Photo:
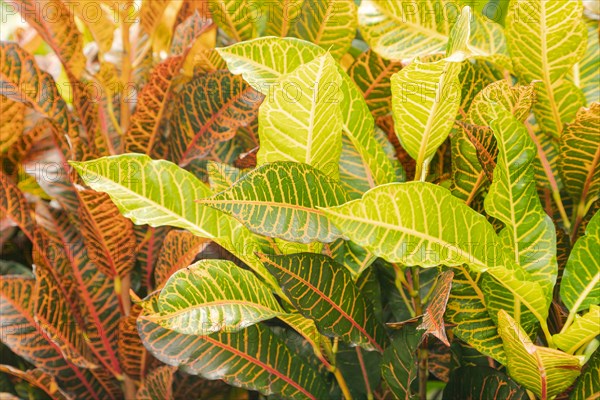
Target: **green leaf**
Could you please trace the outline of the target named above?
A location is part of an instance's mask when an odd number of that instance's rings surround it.
[[[220,236],[217,221],[219,213],[195,203],[194,200],[208,197],[212,194],[209,188],[201,182],[193,175],[170,162],[161,160],[152,160],[146,155],[131,154],[126,155],[106,157],[86,162],[70,162],[85,182],[95,190],[107,193],[124,216],[131,219],[136,225],[147,224],[153,227],[168,225],[185,229],[199,236],[213,239]]]
[[[506,312],[501,310],[498,314],[498,328],[503,341],[508,360],[507,368],[511,377],[541,398],[551,398],[568,388],[579,375],[581,368],[579,358],[554,349],[538,346],[532,343],[530,339],[517,322],[512,319]]]
[[[254,40],[219,49],[219,53],[227,63],[228,67],[233,74],[241,74],[246,81],[263,94],[268,95],[274,82],[281,76],[292,72],[301,65],[326,54],[325,50],[314,44],[293,38],[278,38],[268,37]],[[368,166],[369,174],[377,185],[395,181],[394,167],[386,156],[385,152],[373,136],[374,120],[360,91],[342,68],[338,65],[338,71],[342,77],[341,89],[341,104],[344,135],[348,137],[358,152],[364,164]]]
[[[564,303],[571,312],[577,312],[587,310],[591,305],[600,303],[600,287],[598,284],[600,280],[600,259],[597,254],[600,254],[600,211],[596,213],[587,225],[585,236],[579,238],[573,247],[565,268],[560,287],[560,296]]]
[[[354,0],[313,0],[304,2],[302,9],[299,13],[295,22],[289,33],[290,36],[294,36],[319,45],[324,49],[329,51],[335,59],[339,59],[347,53],[355,36],[357,27],[357,12]]]
[[[460,15],[450,30],[448,44],[446,50],[446,55],[449,56],[459,51],[469,58],[477,58],[483,60],[488,60],[496,63],[506,69],[511,70],[512,68],[508,53],[504,31],[500,25],[476,12],[472,12],[470,6],[465,6],[462,10]]]
[[[600,326],[598,322],[600,319],[600,306],[591,304],[590,311],[582,316],[576,315],[573,324],[569,326],[567,330],[553,336],[554,343],[559,348],[570,354],[574,354],[577,350],[586,345],[597,336],[600,335]]]
[[[301,335],[312,347],[315,354],[321,359],[326,359],[322,353],[324,351],[327,357],[331,357],[333,353],[330,340],[319,332],[315,322],[311,319],[304,317],[301,313],[294,312],[277,316],[279,319],[288,325]]]
[[[403,147],[417,162],[417,170],[425,173],[427,166],[438,148],[446,139],[453,125],[455,117],[460,105],[461,88],[458,77],[463,59],[446,59],[431,63],[421,63],[418,59],[392,77],[393,111],[396,132]]]
[[[223,260],[203,260],[173,274],[160,292],[157,302],[158,314],[146,316],[148,320],[155,322],[168,329],[185,334],[206,335],[217,332],[235,332],[261,321],[276,317],[283,312],[267,286],[260,282],[252,272],[243,270],[232,262]]]
[[[316,241],[330,242],[339,237],[340,233],[317,207],[325,207],[338,205],[347,201],[348,197],[341,185],[316,169],[308,165],[291,162],[278,162],[264,165],[250,172],[228,189],[209,199],[200,201],[233,216],[255,233],[271,237],[275,237],[294,242],[309,243]]]
[[[359,345],[369,350],[375,349],[382,352],[384,339],[383,328],[374,317],[372,307],[353,282],[351,273],[344,267],[326,256],[310,253],[303,253],[286,256],[259,255],[267,268],[276,278],[296,309],[307,318],[313,319],[321,332],[326,335],[339,337],[346,342]]]
[[[588,362],[586,363],[585,368],[569,398],[571,400],[592,400],[600,391],[600,349],[596,349]]]
[[[446,0],[427,0],[417,3],[407,0],[388,1],[366,0],[361,3],[359,10],[359,27],[362,35],[374,51],[386,59],[403,60],[442,52],[446,50],[453,26],[458,23],[461,8],[454,2]],[[461,32],[464,42],[468,44],[468,50],[475,55],[486,56],[504,52],[504,34],[501,26],[488,19],[484,18],[477,13],[470,15],[470,10],[463,9],[463,21],[470,23],[473,34],[469,34],[468,29]]]
[[[600,102],[600,76],[596,73],[600,68],[600,61],[598,57],[600,50],[600,41],[598,40],[599,32],[598,22],[584,17],[587,30],[587,48],[584,56],[573,68],[574,81],[583,92],[589,105],[594,102]]]
[[[86,162],[70,162],[86,183],[94,189],[108,194],[124,216],[131,219],[136,225],[147,224],[153,227],[164,226],[173,226],[188,230],[198,236],[211,239],[236,255],[250,266],[267,282],[274,288],[278,288],[273,279],[254,255],[254,250],[260,250],[265,243],[232,218],[214,209],[199,204],[195,201],[212,195],[210,189],[193,175],[170,162],[162,160],[151,160],[147,155],[130,154],[126,155],[106,157]]]
[[[482,280],[482,273],[472,273],[462,266],[456,268],[446,313],[446,319],[448,323],[457,325],[452,329],[455,336],[474,347],[478,351],[495,359],[506,365],[506,357],[502,342],[493,319],[491,317],[486,306],[486,298],[480,287]]]
[[[392,337],[390,345],[386,349],[383,355],[382,364],[382,375],[387,385],[397,398],[404,399],[417,399],[410,387],[417,376],[417,362],[416,351],[422,339],[422,333],[417,330],[413,324],[408,324]]]
[[[496,106],[495,113],[498,118],[490,123],[496,139],[498,150],[497,166],[494,171],[494,180],[485,201],[485,209],[488,214],[504,223],[504,227],[499,233],[505,250],[511,254],[516,264],[528,272],[532,280],[539,283],[543,290],[548,305],[551,301],[553,289],[558,272],[556,257],[556,235],[554,225],[551,219],[546,213],[539,200],[537,193],[533,162],[537,154],[536,148],[525,127],[502,106]]]
[[[316,399],[328,398],[328,387],[322,376],[305,356],[294,353],[279,336],[261,324],[256,324],[234,333],[218,333],[204,336],[196,335],[186,335],[168,330],[148,320],[145,312],[138,320],[138,330],[145,345],[156,358],[168,365],[177,366],[186,373],[198,375],[210,380],[221,379],[230,385],[260,392],[265,395],[277,394],[283,397],[293,399]],[[156,313],[156,296],[147,301],[146,308]]]
[[[534,110],[541,128],[548,134],[558,138],[561,133],[564,123],[570,120],[578,108],[584,104],[583,96],[575,86],[563,79],[576,62],[580,59],[585,48],[586,36],[586,29],[581,17],[583,8],[581,1],[543,0],[515,0],[510,3],[506,23],[506,33],[508,46],[516,72],[522,82],[530,82],[534,80],[541,80],[540,92]]]
[[[558,164],[565,187],[569,194],[579,207],[586,207],[600,195],[600,103],[593,103],[590,107],[580,109],[574,122],[567,125],[563,134],[560,139],[560,156]]]
[[[503,265],[504,255],[499,247],[500,242],[493,228],[484,217],[468,207],[444,188],[425,182],[392,183],[372,189],[361,198],[336,207],[323,210],[332,221],[349,239],[387,261],[426,267],[434,267],[440,265],[455,266],[466,263],[476,270],[481,270],[498,265]]]
[[[277,3],[271,2],[262,2],[264,17],[266,21],[266,25],[264,28],[264,35],[260,36],[272,36],[283,37],[287,36],[297,18],[302,11],[302,7],[304,0],[281,0]]]
[[[360,32],[372,49],[383,57],[389,59],[401,60],[441,52],[445,49],[448,39],[450,20],[455,21],[459,11],[457,7],[452,7],[452,15],[445,15],[446,9],[442,7],[436,11],[432,10],[437,1],[427,0],[421,4],[411,4],[407,0],[393,1],[366,0],[361,2],[358,12]],[[421,7],[432,13],[421,21]]]
[[[461,367],[453,371],[448,384],[444,389],[443,400],[485,399],[488,400],[529,400],[528,393],[505,374],[493,368],[486,366],[471,366],[469,367]]]
[[[209,0],[208,4],[213,19],[222,30],[232,39],[236,41],[248,40],[256,37],[258,28],[257,23],[257,19],[254,14],[258,11],[259,5],[255,2],[251,0]]]
[[[339,176],[338,165],[341,150],[342,116],[339,104],[341,79],[332,56],[327,54],[305,64],[288,74],[281,76],[274,84],[274,93],[266,97],[259,110],[259,136],[261,145],[257,155],[257,165],[278,161],[294,161],[309,164],[335,178]]]
[[[380,386],[381,378],[381,363],[382,355],[377,352],[372,352],[366,351],[360,347],[347,345],[342,342],[338,344],[338,348],[335,357],[335,367],[339,369],[347,384],[351,395],[356,399],[365,399],[372,395],[372,391]]]
[[[245,172],[231,165],[219,163],[213,161],[209,161],[206,168],[207,170],[209,183],[212,190],[216,193],[229,189],[231,186],[243,176]]]

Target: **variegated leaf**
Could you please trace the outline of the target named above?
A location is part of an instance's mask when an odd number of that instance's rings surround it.
[[[240,43],[223,49],[218,49],[233,74],[240,74],[257,90],[267,95],[274,82],[283,75],[293,72],[299,66],[325,54],[325,50],[314,44],[293,38],[271,38],[258,39],[244,43]],[[364,98],[349,76],[338,65],[338,71],[342,77],[341,88],[343,128],[344,135],[348,137],[358,152],[364,164],[368,166],[369,175],[376,184],[382,184],[395,181],[394,167],[387,158],[385,152],[373,137],[372,133],[374,122]]]
[[[132,223],[120,214],[118,208],[113,204],[108,195],[90,190],[79,191],[79,196],[81,203],[80,214],[82,226],[82,232],[90,258],[103,273],[112,278],[125,277],[134,266],[136,254],[136,243]]]
[[[342,116],[339,104],[343,101],[340,92],[341,78],[331,55],[325,55],[317,58],[299,67],[292,72],[281,76],[274,84],[273,93],[266,97],[259,111],[259,136],[261,144],[257,157],[257,165],[278,161],[293,161],[308,164],[335,178],[339,177],[338,163],[341,152]]]
[[[261,392],[266,395],[277,394],[292,399],[310,399],[317,400],[328,396],[328,387],[323,378],[305,358],[299,356],[278,336],[268,328],[260,324],[253,325],[235,333],[219,333],[206,336],[186,335],[167,330],[147,319],[143,313],[138,320],[138,331],[146,346],[154,356],[168,365],[178,366],[187,373],[202,376],[208,379],[221,379],[231,385]],[[147,308],[152,310],[154,306],[150,304]]]
[[[506,312],[501,310],[498,315],[499,324],[498,329],[503,340],[508,360],[508,371],[512,378],[542,398],[552,397],[560,393],[571,385],[580,373],[581,367],[579,358],[554,349],[535,345],[516,321],[511,318]]]
[[[252,272],[243,270],[230,261],[220,260],[202,260],[172,275],[161,290],[156,305],[158,313],[149,315],[145,318],[170,330],[185,334],[204,335],[219,332],[236,332],[253,324],[282,315],[283,311],[267,286],[260,282]]]
[[[225,71],[219,71],[197,77],[184,85],[175,100],[176,107],[171,118],[171,124],[173,131],[169,140],[170,150],[170,159],[182,166],[186,166],[193,160],[207,155],[215,145],[219,142],[231,139],[239,127],[248,126],[256,117],[258,108],[262,100],[262,96],[256,92],[239,77],[236,77]]]
[[[346,53],[350,47],[351,43],[355,36],[357,27],[357,11],[356,6],[353,0],[313,0],[309,1],[304,1],[303,6],[295,19],[292,27],[289,32],[289,36],[293,36],[316,44],[330,52],[335,59],[341,59]]]
[[[346,342],[359,345],[367,349],[382,352],[384,345],[383,328],[373,315],[372,308],[352,281],[352,276],[346,268],[326,256],[310,253],[301,253],[287,256],[280,256],[260,255],[261,259],[269,270],[276,278],[292,303],[302,315],[313,320],[322,333],[329,336],[339,337]]]
[[[209,199],[200,202],[209,205],[233,216],[255,233],[301,243],[310,243],[315,241],[330,242],[340,236],[339,232],[327,219],[317,207],[327,207],[341,204],[348,200],[347,194],[338,182],[332,180],[320,171],[305,164],[290,162],[278,162],[264,165],[250,172],[238,181],[230,188]]]
[[[517,74],[524,84],[536,80],[541,80],[537,101],[534,107],[534,111],[542,129],[550,136],[559,137],[562,131],[564,122],[568,122],[575,114],[576,110],[583,105],[584,99],[578,88],[564,79],[567,73],[580,58],[585,50],[586,36],[586,29],[581,17],[583,8],[580,1],[544,0],[514,0],[510,5],[506,21],[508,47]]]

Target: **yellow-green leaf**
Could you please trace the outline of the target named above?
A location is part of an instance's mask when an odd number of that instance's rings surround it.
[[[570,354],[574,354],[577,350],[586,345],[592,340],[600,334],[600,324],[597,322],[600,321],[600,306],[596,305],[591,305],[590,310],[582,316],[576,315],[573,324],[568,327],[566,331],[553,335],[553,340],[557,347]]]
[[[219,332],[235,332],[261,321],[273,318],[282,314],[283,310],[267,286],[259,281],[252,272],[241,269],[232,262],[223,260],[202,260],[184,269],[178,271],[170,277],[160,292],[157,302],[158,313],[147,315],[146,319],[159,324],[166,328],[183,334],[204,335]]]
[[[338,162],[341,154],[342,116],[339,104],[343,101],[339,89],[342,81],[333,58],[327,54],[299,67],[291,73],[281,76],[274,84],[272,95],[267,96],[259,110],[259,127],[260,149],[257,155],[257,164],[261,164],[278,161],[294,161],[309,164],[335,178],[339,176]]]
[[[579,358],[554,349],[535,345],[516,321],[509,316],[506,312],[501,310],[498,314],[498,328],[503,341],[508,360],[507,368],[511,377],[541,398],[551,398],[560,393],[570,386],[579,375],[581,367]]]
[[[228,189],[209,199],[202,200],[201,204],[207,204],[233,216],[255,233],[301,243],[310,243],[315,241],[330,242],[340,236],[340,232],[332,225],[318,207],[328,207],[341,204],[348,200],[347,194],[338,182],[332,180],[318,170],[307,165],[291,162],[278,162],[264,165],[250,172]]]

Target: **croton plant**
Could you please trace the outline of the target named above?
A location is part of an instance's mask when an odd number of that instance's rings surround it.
[[[0,391],[1,399],[186,399],[597,399],[600,394],[600,65],[598,2],[571,0],[2,0],[2,41],[0,45],[1,174]]]

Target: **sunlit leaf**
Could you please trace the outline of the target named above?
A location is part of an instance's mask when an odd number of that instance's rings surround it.
[[[503,341],[508,360],[508,371],[512,378],[542,398],[552,397],[561,392],[571,385],[580,373],[581,368],[579,358],[554,349],[538,346],[533,343],[517,322],[512,319],[507,313],[501,310],[498,315],[498,328]]]
[[[600,303],[600,287],[598,284],[600,280],[600,259],[597,254],[600,254],[600,211],[596,213],[587,226],[585,235],[578,239],[574,245],[566,265],[564,273],[561,281],[560,294],[561,298],[570,311],[576,312],[586,310],[592,305]]]
[[[490,224],[480,215],[465,205],[444,188],[423,182],[408,182],[385,185],[370,190],[363,197],[340,206],[329,208],[324,210],[333,223],[351,240],[375,254],[391,262],[399,262],[405,265],[420,265],[426,267],[434,267],[440,265],[454,266],[467,263],[476,270],[482,270],[502,262],[504,256],[498,246],[499,240]]]
[[[198,236],[208,239],[212,239],[235,254],[250,265],[265,281],[274,285],[274,280],[256,258],[253,251],[260,250],[262,243],[258,238],[232,218],[212,208],[198,204],[196,200],[209,197],[212,193],[209,188],[192,174],[167,161],[161,160],[154,161],[144,155],[131,154],[103,158],[82,163],[71,163],[85,182],[94,189],[108,194],[124,216],[131,219],[135,224],[147,224],[154,227],[163,226],[173,226],[188,230]]]
[[[261,144],[257,157],[257,165],[278,161],[295,161],[311,165],[335,179],[339,174],[337,165],[341,152],[342,116],[339,104],[342,100],[339,91],[341,80],[335,62],[329,54],[317,58],[299,67],[292,72],[281,76],[274,84],[274,93],[266,97],[259,111],[259,136]]]
[[[206,335],[217,332],[235,332],[261,321],[276,317],[283,312],[267,286],[260,282],[252,272],[243,270],[230,261],[220,260],[202,260],[172,275],[161,290],[157,302],[158,313],[145,317],[151,321],[157,323],[166,328],[184,334]]]
[[[417,162],[417,171],[424,173],[436,150],[446,139],[452,127],[454,119],[460,105],[461,90],[458,75],[460,73],[462,60],[446,59],[431,63],[423,63],[415,61],[392,77],[393,110],[396,132],[402,146]]]
[[[228,189],[209,199],[202,200],[202,204],[206,204],[232,215],[255,233],[301,243],[310,243],[314,241],[330,242],[339,237],[340,233],[317,208],[343,204],[348,198],[343,188],[318,170],[307,165],[291,162],[277,162],[264,165],[250,172]]]
[[[274,256],[262,255],[261,259],[269,270],[276,278],[298,311],[306,317],[313,319],[321,332],[329,336],[339,336],[343,340],[347,342],[360,345],[368,349],[375,349],[381,352],[383,348],[382,326],[374,319],[371,306],[361,294],[352,281],[352,276],[348,270],[328,257],[309,253],[303,253],[286,256]]]
[[[310,1],[304,1],[302,9],[295,20],[293,25],[289,32],[289,35],[317,44],[324,49],[330,52],[335,59],[339,59],[347,52],[356,33],[357,25],[357,13],[356,6],[353,0],[314,0]]]
[[[490,124],[498,146],[498,161],[494,173],[494,180],[485,201],[486,213],[504,223],[504,228],[499,235],[507,252],[512,252],[515,263],[528,272],[532,279],[543,287],[546,299],[549,305],[558,270],[556,259],[556,235],[553,222],[545,212],[537,196],[536,186],[532,162],[536,155],[536,149],[524,126],[502,106],[498,106],[496,111],[497,118]]]
[[[427,0],[417,3],[406,0],[389,1],[367,0],[362,2],[359,11],[359,25],[361,33],[373,50],[385,58],[397,60],[410,59],[420,56],[443,52],[447,47],[451,32],[461,13],[461,6],[455,2],[444,0]],[[475,55],[486,56],[504,53],[504,35],[501,26],[475,12],[475,14],[465,18],[467,27],[471,25],[472,36],[465,32],[464,39],[468,46],[468,50]],[[470,11],[463,9],[463,13],[470,13]]]
[[[574,93],[580,90],[564,79],[567,73],[579,59],[585,50],[586,36],[586,29],[581,17],[583,8],[580,2],[563,1],[559,0],[541,1],[518,0],[511,2],[506,20],[506,32],[509,51],[517,74],[523,83],[529,83],[534,80],[541,80],[537,100],[534,106],[534,111],[542,129],[548,134],[558,138],[565,122],[569,122],[579,107],[583,105],[583,95]]]
[[[218,50],[227,63],[228,67],[233,74],[241,74],[246,81],[263,94],[268,95],[274,82],[281,76],[292,72],[301,65],[325,54],[325,50],[314,44],[293,38],[271,38],[258,39],[224,48]],[[342,77],[341,89],[343,128],[344,135],[349,138],[361,157],[364,164],[368,165],[369,174],[377,185],[395,181],[394,168],[386,156],[385,152],[373,137],[372,133],[374,122],[364,99],[359,90],[342,68],[338,66],[338,71]]]
[[[570,354],[574,354],[577,350],[588,343],[600,334],[600,326],[598,322],[600,319],[600,306],[596,305],[591,305],[589,312],[588,312],[582,316],[576,316],[573,323],[565,332],[554,335],[553,339],[558,348],[559,348]]]

